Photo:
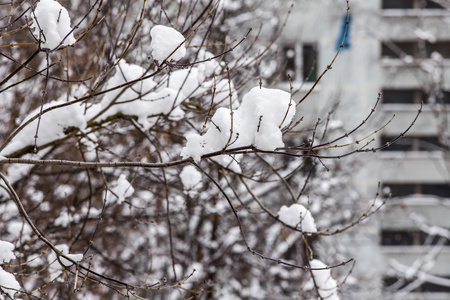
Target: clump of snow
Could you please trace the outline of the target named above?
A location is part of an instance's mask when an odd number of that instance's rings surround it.
[[[206,91],[201,85],[205,79],[205,75],[201,73],[199,68],[194,68],[178,70],[170,73],[170,76],[168,82],[168,87],[176,92],[181,91],[184,99],[185,96],[194,97]]]
[[[59,216],[60,217],[56,218],[54,222],[55,226],[69,227],[68,226],[69,224],[73,222],[78,223],[80,219],[80,216],[77,214],[73,214],[71,213],[66,211],[62,211]]]
[[[436,38],[430,31],[426,31],[421,28],[416,28],[414,32],[414,33],[419,39],[430,42],[431,43],[435,43],[437,39]]]
[[[288,225],[292,227],[300,227],[302,232],[317,232],[317,230],[314,219],[311,214],[310,211],[306,209],[303,205],[297,204],[293,204],[289,207],[283,205],[280,209],[278,213],[279,220]]]
[[[74,188],[71,186],[66,184],[62,184],[58,186],[57,186],[55,190],[54,191],[55,196],[61,199],[67,198],[70,195],[74,193]]]
[[[61,256],[59,258],[60,262],[58,261],[57,256],[53,251],[48,255],[48,260],[50,263],[49,269],[50,275],[50,280],[52,281],[61,274],[61,273],[64,269],[64,267],[69,267],[74,264],[73,263],[65,258]],[[64,244],[60,244],[60,245],[55,246],[56,248],[69,258],[77,262],[80,262],[83,258],[83,254],[69,254],[69,249],[68,245]]]
[[[316,269],[325,269],[323,270],[311,270],[314,280],[315,284],[318,288],[318,293],[322,299],[333,300],[339,300],[339,297],[337,293],[337,285],[336,280],[331,277],[331,272],[323,262],[319,260],[315,259],[309,262],[311,268]]]
[[[165,86],[157,88],[157,83],[150,78],[142,80],[129,87],[112,91],[106,94],[101,103],[101,109],[106,109],[107,116],[119,113],[126,115],[138,116],[138,121],[146,131],[153,125],[156,120],[156,116],[162,114],[169,115],[169,119],[179,119],[184,116],[184,112],[178,105],[183,101],[185,93],[183,89],[179,92],[184,78],[177,80],[172,78],[178,71],[172,73],[168,88]],[[106,87],[108,89],[139,78],[145,74],[146,70],[138,65],[129,64],[121,60],[118,65],[115,75],[108,80]],[[191,88],[193,83],[189,82],[184,86]],[[195,85],[198,86],[198,80]]]
[[[180,173],[180,178],[183,185],[186,193],[193,197],[199,193],[196,191],[202,187],[202,176],[201,172],[197,170],[197,168],[191,165],[186,165]]]
[[[33,233],[32,228],[27,224],[29,223],[24,223],[21,221],[11,221],[7,223],[7,230],[11,237],[11,238],[15,239],[19,239],[19,237],[22,242],[26,242],[30,240]]]
[[[404,55],[402,58],[405,63],[410,64],[414,62],[414,58],[410,55]]]
[[[70,33],[72,29],[70,24],[71,20],[67,10],[56,1],[52,0],[40,0],[31,14],[33,21],[31,28],[35,29],[35,34],[40,38],[41,44],[41,48],[53,50],[59,46],[62,41],[62,46],[73,45],[76,41],[72,33]]]
[[[160,62],[164,61],[165,59],[174,60],[179,60],[185,56],[186,52],[186,47],[183,43],[185,39],[183,35],[179,32],[173,28],[161,25],[156,25],[151,29],[150,34],[152,39],[151,44],[152,51],[152,55],[154,59]],[[170,54],[176,49],[177,49],[172,55]]]
[[[107,194],[109,195],[107,201],[116,202],[119,204],[123,203],[125,200],[125,198],[132,197],[130,196],[134,193],[134,189],[131,184],[126,178],[126,174],[121,174],[116,182],[112,184],[111,193]]]
[[[77,104],[72,105],[52,110],[42,115],[39,127],[37,143],[36,143],[38,147],[59,139],[66,137],[65,129],[72,127],[83,129],[86,127],[86,122],[84,116],[84,107]],[[16,137],[0,152],[4,155],[8,155],[25,147],[34,145],[35,139],[35,135],[38,122],[37,118],[20,131]],[[65,100],[56,100],[48,103],[43,106],[43,109],[65,103]],[[31,112],[25,119],[22,124],[39,113],[40,107]]]
[[[199,81],[201,82],[205,81],[206,78],[210,78],[212,75],[217,74],[220,72],[220,65],[216,60],[212,59],[214,56],[213,54],[209,52],[202,49],[201,49],[198,54],[197,59],[198,61],[205,61],[197,65],[197,67],[199,70]]]
[[[295,114],[295,105],[292,105],[291,94],[277,89],[270,89],[255,87],[244,96],[241,106],[233,111],[233,128],[231,137],[230,139],[231,119],[231,109],[222,107],[217,110],[211,120],[210,126],[207,132],[202,136],[196,133],[187,136],[187,143],[180,153],[183,158],[192,157],[196,162],[200,161],[202,155],[222,150],[225,148],[234,148],[246,146],[254,146],[261,150],[272,151],[279,147],[283,147],[282,135],[281,128],[289,124]]]
[[[16,279],[15,278],[13,274],[6,272],[1,266],[0,269],[0,284],[2,291],[8,295],[12,300],[17,290],[20,290],[20,285]]]
[[[15,291],[20,289],[20,286],[13,274],[7,272],[0,266],[0,286],[3,292],[5,292],[10,298],[14,298]],[[15,256],[13,252],[14,248],[14,245],[8,242],[0,240],[0,264],[9,263],[11,259],[15,259]]]
[[[11,259],[15,259],[16,258],[13,252],[14,248],[14,246],[12,243],[0,240],[0,264],[7,263],[9,263]]]

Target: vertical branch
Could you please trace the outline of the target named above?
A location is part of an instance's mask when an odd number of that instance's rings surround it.
[[[228,140],[224,148],[227,148],[230,144],[233,134],[233,125],[234,127],[233,118],[234,113],[232,105],[232,93],[231,82],[230,71],[228,65],[229,64],[226,64],[226,68],[228,76],[229,97],[230,103],[230,135]]]
[[[46,51],[46,61],[47,65],[45,78],[43,91],[42,92],[41,103],[39,115],[37,123],[36,130],[34,138],[34,152],[37,152],[37,142],[39,129],[42,116],[43,112],[43,108],[45,100],[45,96],[48,82],[49,70],[49,53],[50,52]]]
[[[207,122],[210,117],[212,109],[214,102],[215,95],[216,91],[216,78],[214,74],[213,76],[213,80],[214,80],[212,93],[212,97],[211,102],[207,115],[205,119],[205,121],[202,127],[202,129],[200,133],[201,137],[204,133],[205,128],[206,129]]]
[[[279,128],[281,129],[286,119],[290,109],[293,103],[293,92],[292,79],[290,75],[288,74],[287,74],[289,82],[290,88],[290,100],[288,106],[286,110],[286,112],[281,123],[280,122]]]

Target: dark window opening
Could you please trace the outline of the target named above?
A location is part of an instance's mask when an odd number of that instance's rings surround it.
[[[412,231],[382,231],[381,234],[381,245],[386,246],[404,246],[418,244],[419,241],[419,237],[414,235],[416,234]],[[415,240],[417,240],[417,244],[416,242]]]
[[[301,46],[297,45],[288,45],[283,47],[282,64],[281,64],[283,68],[282,72],[281,77],[283,81],[288,81],[290,76],[292,80],[305,81],[316,81],[318,76],[318,70],[317,72],[318,64],[318,54],[316,45],[310,44],[306,44]]]
[[[390,41],[382,43],[382,47],[381,52],[382,57],[393,58],[400,58],[406,55],[410,56],[414,58],[429,58],[433,52],[438,52],[442,57],[446,58],[450,58],[450,41],[438,41],[434,43],[431,43],[427,41],[421,41],[423,44],[423,51],[421,51],[421,47],[419,45],[419,41],[404,41],[398,42]]]
[[[435,235],[431,236],[424,232],[419,230],[381,230],[381,245],[384,246],[420,246],[437,245],[439,242],[446,246],[450,246],[450,240],[440,236]]]
[[[438,285],[434,283],[428,282],[424,282],[419,286],[412,291],[416,293],[450,293],[450,287],[441,285]],[[407,280],[403,278],[399,278],[390,276],[384,276],[383,279],[383,285],[385,289],[393,289],[398,290],[406,287],[410,283],[414,282],[414,279]],[[450,279],[450,277],[440,277],[446,279]]]
[[[424,91],[420,89],[382,89],[382,102],[385,104],[410,104],[431,103],[446,104],[450,104],[450,91],[443,90],[439,90],[435,92],[431,96]]]
[[[445,91],[441,90],[437,92],[435,96],[435,102],[439,104],[450,104],[450,91]]]
[[[418,9],[422,8],[427,9],[441,9],[445,8],[432,0],[383,0],[382,3],[382,9]]]
[[[410,0],[383,0],[382,3],[382,8],[385,9],[412,9],[414,6],[414,1]]]
[[[425,282],[418,288],[421,288],[421,292],[435,292],[446,293],[450,293],[450,287],[441,285],[439,285],[429,282]],[[447,279],[450,279],[450,278],[447,277]]]
[[[402,197],[416,194],[427,195],[432,195],[444,198],[450,198],[450,185],[446,183],[441,184],[439,183],[434,184],[414,183],[396,184],[384,183],[383,186],[383,191],[386,191],[386,193],[391,193],[393,197]]]
[[[314,45],[304,45],[303,48],[303,78],[307,81],[316,81],[318,72],[317,71],[317,62],[318,58],[317,51],[317,47]]]
[[[384,89],[382,92],[382,99],[383,103],[390,104],[419,104],[423,101],[425,103],[427,99],[427,95],[424,91],[417,89]]]
[[[436,136],[406,136],[399,139],[395,141],[395,144],[390,142],[396,138],[396,136],[381,136],[381,145],[385,145],[385,144],[389,143],[389,147],[382,149],[385,151],[440,151],[445,150],[445,146],[441,144],[439,138]]]

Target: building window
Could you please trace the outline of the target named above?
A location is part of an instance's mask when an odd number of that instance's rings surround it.
[[[382,89],[382,102],[385,104],[419,104],[422,102],[426,102],[427,97],[426,93],[422,90],[418,89]]]
[[[394,197],[403,197],[412,195],[416,194],[427,195],[431,195],[444,198],[450,198],[450,185],[447,183],[436,183],[434,184],[430,183],[424,184],[426,183],[404,183],[400,184],[396,183],[383,183],[383,192],[386,194],[390,193]]]
[[[393,289],[398,290],[404,288],[415,280],[414,278],[407,280],[403,278],[399,278],[390,276],[385,276],[387,277],[383,277],[383,285],[385,289]],[[411,292],[420,293],[450,293],[450,287],[442,285],[438,285],[430,282],[424,282]],[[440,277],[446,279],[450,279],[450,277]]]
[[[383,230],[381,233],[381,245],[386,246],[399,246],[418,245],[420,237],[419,237],[418,233],[411,230],[399,231],[389,231]]]
[[[390,41],[382,43],[381,56],[384,58],[401,58],[406,56],[410,56],[414,58],[429,58],[433,52],[438,52],[442,57],[446,58],[450,58],[450,41],[438,41],[434,43],[431,43],[427,41],[420,41],[423,43],[423,47],[421,48],[418,41]]]
[[[303,45],[287,45],[283,47],[282,66],[282,77],[283,81],[288,81],[288,74],[293,81],[317,81],[317,68],[318,64],[317,61],[318,57],[317,46],[313,44],[305,44]]]
[[[410,229],[412,230],[381,230],[381,246],[413,246],[436,245],[443,242],[443,245],[450,246],[450,241],[444,237],[439,236],[435,235],[429,235],[423,231]],[[443,241],[440,240],[443,239]]]
[[[382,9],[443,9],[444,7],[432,0],[383,0],[382,3]]]
[[[398,136],[388,136],[386,135],[381,137],[381,145],[385,145],[385,144],[390,142],[389,146],[382,151],[441,151],[444,149],[444,145],[441,144],[437,136],[406,136],[399,139],[394,143],[390,143],[393,140]]]
[[[413,104],[428,103],[429,95],[424,91],[420,89],[382,89],[382,102],[385,104]],[[443,104],[450,104],[450,91],[440,90],[434,95],[433,100],[434,103]]]
[[[307,81],[316,81],[318,77],[317,74],[318,74],[317,65],[318,55],[317,51],[317,47],[314,45],[303,45],[303,57],[302,72],[303,78]]]

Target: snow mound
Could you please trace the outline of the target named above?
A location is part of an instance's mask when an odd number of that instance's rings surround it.
[[[15,259],[15,256],[13,252],[14,248],[14,246],[12,243],[0,240],[0,264],[7,263],[9,263],[11,259]]]
[[[14,275],[5,271],[4,271],[2,267],[0,267],[0,284],[2,291],[8,295],[11,299],[14,299],[14,295],[16,292],[16,290],[20,290],[20,285],[16,279],[15,279]]]
[[[50,280],[52,281],[61,274],[65,267],[69,267],[74,264],[73,263],[63,257],[59,258],[60,262],[58,261],[57,256],[53,251],[48,255],[48,260],[50,263],[49,269],[50,273]],[[65,244],[55,245],[56,248],[69,258],[77,262],[80,262],[83,258],[83,254],[69,254],[69,249],[68,245]]]
[[[233,121],[231,118],[231,109],[222,107],[217,110],[211,120],[210,126],[207,132],[202,136],[196,133],[188,135],[186,145],[182,150],[180,155],[184,158],[192,157],[197,162],[201,161],[201,156],[210,153],[223,150],[225,148],[230,149],[247,146],[254,146],[261,150],[272,151],[279,147],[283,147],[282,135],[281,128],[289,124],[295,114],[295,106],[292,101],[290,94],[278,89],[270,89],[255,87],[248,92],[243,98],[241,106],[233,111]],[[231,138],[230,135],[231,123],[233,127]]]
[[[107,201],[114,202],[118,201],[118,205],[124,202],[126,198],[131,197],[134,192],[134,189],[131,184],[126,178],[126,174],[121,174],[118,179],[114,184],[113,182],[112,192],[108,197]]]
[[[339,300],[339,296],[337,294],[337,284],[336,280],[331,277],[331,272],[323,262],[319,260],[316,259],[309,261],[311,268],[319,269],[323,268],[325,270],[311,270],[312,274],[314,277],[314,281],[318,289],[319,294],[322,299],[333,300]]]
[[[72,29],[70,25],[71,20],[67,10],[56,1],[52,0],[40,0],[31,14],[33,21],[31,28],[34,29],[36,35],[41,41],[41,48],[53,50],[57,48],[62,41],[62,46],[73,45],[76,41],[72,33],[70,33]]]
[[[201,172],[196,169],[197,168],[191,165],[186,165],[183,169],[179,175],[185,191],[185,193],[189,194],[192,197],[198,194],[197,190],[201,188],[202,186],[202,176]]]
[[[0,284],[2,291],[6,293],[10,298],[14,298],[15,291],[20,289],[20,285],[15,278],[13,274],[4,271],[2,267],[0,267]],[[14,248],[14,244],[4,241],[0,241],[0,264],[9,263],[11,259],[15,259],[15,256],[13,252]]]
[[[288,225],[292,227],[299,227],[304,232],[317,232],[317,230],[314,219],[311,214],[310,211],[306,209],[303,205],[298,204],[294,204],[289,207],[283,205],[280,209],[278,213],[279,220]]]
[[[178,106],[184,99],[183,89],[180,93],[177,86],[161,87],[157,88],[157,83],[150,78],[138,81],[138,82],[127,88],[114,90],[106,94],[101,103],[101,109],[107,109],[106,114],[108,116],[120,113],[127,115],[137,116],[139,124],[146,130],[153,126],[157,116],[161,114],[169,115],[169,119],[178,119],[184,117],[184,111]],[[116,73],[107,82],[106,88],[108,89],[142,77],[147,70],[135,64],[129,64],[122,60],[118,64]]]
[[[84,107],[80,105],[75,104],[72,105],[52,110],[42,115],[39,127],[37,143],[36,143],[38,147],[62,138],[66,137],[65,130],[72,127],[83,129],[86,127],[86,122],[84,116]],[[21,149],[34,144],[38,119],[35,119],[22,130],[18,134],[2,151],[2,155],[9,155]],[[56,100],[48,103],[43,106],[43,110],[49,107],[56,106],[65,103],[65,100]],[[40,109],[39,107],[30,113],[25,119],[22,124],[39,113]],[[64,96],[60,98],[65,98]]]
[[[151,44],[152,51],[152,55],[154,59],[160,62],[164,61],[165,59],[177,61],[184,57],[186,53],[186,47],[183,43],[185,39],[183,35],[173,28],[161,25],[155,25],[151,30],[150,34],[152,39]],[[176,50],[171,56],[171,54],[176,48]],[[177,49],[179,45],[180,47]]]

